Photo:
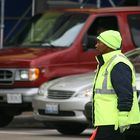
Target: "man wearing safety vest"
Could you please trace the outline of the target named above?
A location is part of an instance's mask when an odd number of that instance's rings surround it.
[[[96,58],[98,62],[97,71],[96,75],[94,79],[93,90],[93,101],[94,113],[93,111],[94,125],[96,127],[98,127],[96,135],[94,140],[124,140],[124,136],[123,135],[130,126],[132,124],[136,124],[140,123],[140,115],[137,96],[136,87],[135,73],[133,65],[131,63],[123,53],[121,53],[121,45],[122,39],[120,33],[117,31],[112,30],[108,30],[101,33],[100,34],[97,38],[96,49],[99,53],[99,54]]]

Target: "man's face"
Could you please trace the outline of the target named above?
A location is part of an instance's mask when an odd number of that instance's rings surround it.
[[[95,46],[97,51],[100,53],[98,54],[103,54],[108,52],[108,47],[99,40],[97,40],[97,42]]]

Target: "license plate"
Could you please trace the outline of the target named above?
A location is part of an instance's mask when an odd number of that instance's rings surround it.
[[[53,104],[46,104],[45,113],[48,114],[58,114],[58,104],[51,103]]]
[[[7,103],[22,103],[22,99],[21,94],[7,94]]]

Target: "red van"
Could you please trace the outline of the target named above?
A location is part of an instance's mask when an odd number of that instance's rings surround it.
[[[122,48],[123,52],[136,48],[140,47],[140,7],[117,7],[115,8],[102,8],[98,9],[90,8],[69,9],[49,10],[44,13],[36,15],[29,21],[27,25],[23,28],[8,41],[5,44],[4,48],[0,50],[0,125],[1,127],[5,126],[10,123],[14,116],[19,114],[25,111],[32,111],[32,100],[34,96],[38,93],[38,89],[41,84],[45,82],[62,76],[80,73],[84,73],[89,71],[93,71],[96,67],[95,54],[96,56],[95,45],[95,38],[102,28],[104,30],[111,29],[120,31],[123,39],[122,44]]]

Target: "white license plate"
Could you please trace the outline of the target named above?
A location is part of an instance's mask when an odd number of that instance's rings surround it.
[[[48,114],[58,114],[58,104],[52,103],[50,104],[46,104],[45,113]]]
[[[7,103],[22,103],[22,99],[21,94],[7,94]]]

